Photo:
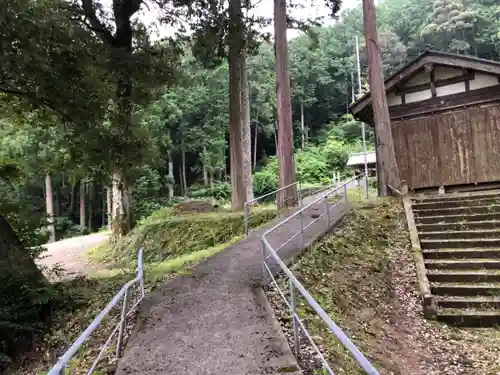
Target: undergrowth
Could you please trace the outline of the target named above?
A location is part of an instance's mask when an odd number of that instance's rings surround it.
[[[362,350],[372,347],[384,322],[380,317],[385,315],[385,306],[392,303],[390,263],[396,252],[408,245],[400,203],[392,200],[385,200],[379,203],[359,204],[344,217],[337,232],[320,242],[293,267],[294,272],[332,319],[347,330],[356,343],[360,344]],[[299,299],[298,310],[300,316],[305,316],[308,327],[324,350],[327,359],[335,373],[352,375],[364,373],[354,361],[342,345],[333,337],[328,329],[308,304]],[[380,361],[386,370],[392,371],[390,358],[374,358],[376,363]]]
[[[62,308],[56,311],[50,332],[46,334],[36,352],[26,355],[24,361],[18,364],[19,369],[9,372],[18,375],[45,375],[48,368],[55,363],[57,359],[82,332],[114,296],[124,284],[135,277],[135,269],[125,269],[121,268],[99,272],[89,278],[81,278],[69,281],[58,283],[57,288],[61,293],[63,301]],[[187,254],[172,259],[145,265],[145,289],[146,295],[162,283],[178,274],[189,272],[189,269],[203,260],[220,252],[237,241],[241,240],[242,236],[236,236],[226,243]],[[66,373],[79,375],[87,373],[100,348],[114,328],[122,305],[118,304],[110,313],[108,318],[95,330],[73,359]],[[100,363],[94,374],[103,375],[114,373],[116,362],[114,358],[115,345],[111,345],[107,355]],[[132,302],[139,296],[136,289],[132,295]]]
[[[130,267],[134,265],[137,257],[137,249],[141,246],[144,250],[144,263],[158,262],[170,259],[228,242],[233,238],[244,233],[244,227],[243,214],[227,212],[203,213],[175,216],[168,210],[154,214],[117,243],[113,244],[106,243],[91,250],[88,254],[94,261],[108,263],[118,267]],[[253,212],[249,219],[249,228],[255,228],[267,222],[276,216],[276,208],[263,208]]]

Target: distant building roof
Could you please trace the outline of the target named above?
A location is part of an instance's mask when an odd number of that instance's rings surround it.
[[[358,153],[351,153],[348,160],[347,164],[348,166],[359,165],[364,165],[365,160],[364,159],[364,155],[363,151]],[[366,155],[367,163],[370,164],[376,163],[376,154],[373,150],[373,152],[367,152]]]

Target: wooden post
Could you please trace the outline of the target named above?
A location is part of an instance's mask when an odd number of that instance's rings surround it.
[[[381,64],[381,58],[377,34],[376,19],[374,0],[363,0],[363,13],[366,48],[368,56],[369,70],[369,82],[372,101],[373,116],[375,125],[377,156],[377,163],[379,166],[378,187],[380,195],[385,196],[389,195],[388,184],[396,188],[400,189],[399,173],[396,161],[389,114]]]

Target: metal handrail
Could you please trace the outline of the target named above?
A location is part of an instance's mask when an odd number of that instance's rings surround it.
[[[48,375],[62,375],[73,357],[81,347],[89,338],[92,333],[99,325],[109,312],[114,307],[123,299],[122,310],[119,323],[116,326],[101,349],[98,355],[87,374],[90,375],[96,368],[102,356],[109,346],[114,336],[118,333],[116,349],[116,357],[121,358],[127,317],[135,310],[144,297],[145,293],[144,288],[143,261],[143,250],[141,247],[138,252],[138,260],[137,275],[134,279],[127,282],[106,306],[97,316],[87,328],[61,357],[48,373]],[[132,286],[138,283],[140,294],[138,301],[130,308],[128,308],[129,291]]]
[[[249,223],[250,209],[250,205],[254,204],[257,202],[261,201],[266,198],[275,194],[277,195],[279,192],[289,188],[299,186],[298,192],[299,196],[298,195],[299,202],[301,201],[300,192],[300,184],[299,182],[295,182],[293,183],[285,186],[258,197],[255,198],[244,203],[244,224],[245,236],[247,236],[249,231]]]
[[[304,230],[325,216],[330,227],[330,210],[337,206],[340,202],[336,202],[332,207],[329,207],[328,198],[342,189],[344,196],[344,203],[348,205],[347,185],[361,176],[367,176],[363,173],[348,180],[338,187],[334,187],[330,190],[268,230],[261,236],[264,274],[269,274],[274,285],[290,311],[292,318],[292,326],[294,334],[295,348],[295,354],[299,355],[300,350],[299,339],[299,327],[318,354],[324,368],[329,374],[334,375],[334,373],[309,333],[304,323],[297,313],[296,306],[296,289],[303,296],[310,305],[322,319],[337,338],[351,354],[365,372],[370,375],[379,375],[379,373],[375,368],[333,320],[328,315],[321,307],[318,303],[294,275],[279,256],[278,251],[293,238],[300,235],[303,248],[304,246],[304,238],[303,234]],[[297,218],[300,220],[300,230],[296,233],[292,235],[282,244],[276,250],[272,247],[266,237],[280,227]],[[289,279],[290,297],[289,302],[279,287],[278,283],[266,261],[266,260],[272,257],[281,271]],[[326,205],[323,213],[313,221],[304,227],[303,218],[303,213],[312,206],[322,202]]]
[[[387,184],[387,187],[399,196],[404,196],[404,194],[399,190],[395,188],[389,184]]]

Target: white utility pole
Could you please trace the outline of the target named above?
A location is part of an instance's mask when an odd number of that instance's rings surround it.
[[[365,129],[365,125],[362,121],[362,141],[364,157],[365,171],[365,199],[369,198],[368,197],[368,175],[367,154],[366,140]],[[358,86],[358,94],[361,95],[362,89],[361,75],[360,60],[359,45],[358,36],[356,36],[356,52],[357,64]]]

